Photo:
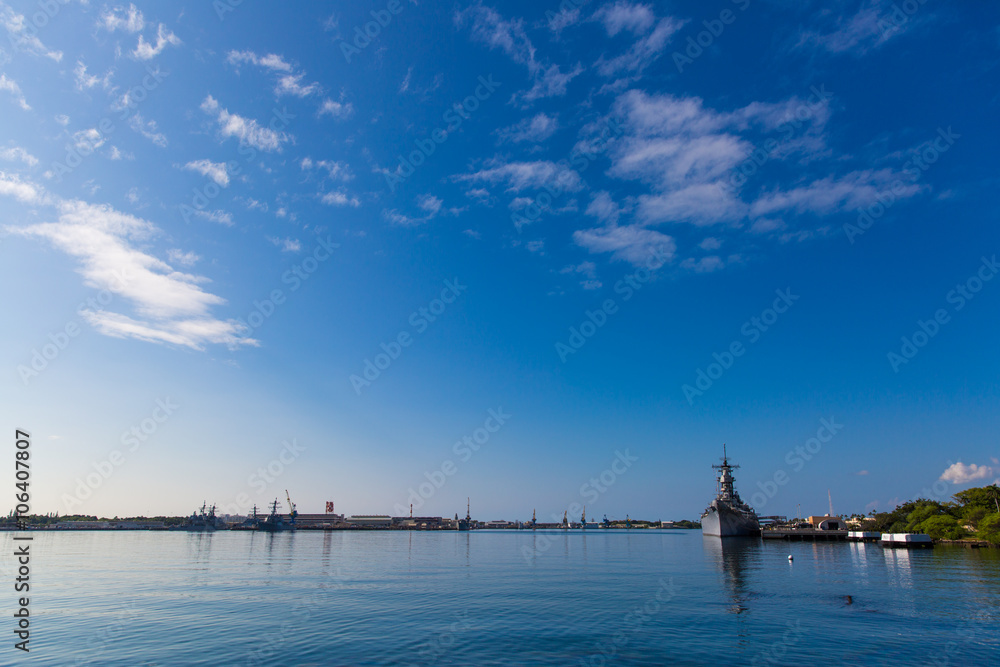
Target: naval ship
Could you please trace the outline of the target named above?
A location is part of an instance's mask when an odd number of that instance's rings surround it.
[[[721,465],[711,466],[720,471],[717,496],[703,514],[701,518],[703,535],[723,537],[760,535],[760,527],[758,518],[753,508],[744,502],[734,488],[734,479],[730,471],[739,467],[739,465],[729,465],[724,444],[724,455]]]

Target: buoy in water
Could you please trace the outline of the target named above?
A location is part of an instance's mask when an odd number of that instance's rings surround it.
[[[794,560],[792,555],[789,555],[788,558],[789,561],[793,561]]]

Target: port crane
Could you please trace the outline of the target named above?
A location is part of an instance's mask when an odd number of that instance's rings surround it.
[[[296,516],[297,516],[296,505],[291,501],[289,493],[286,488],[286,498],[288,502],[290,510],[290,523],[294,525]]]

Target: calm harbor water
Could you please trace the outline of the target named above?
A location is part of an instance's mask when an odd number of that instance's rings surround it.
[[[13,620],[8,616],[0,664],[67,665],[605,665],[805,664],[926,665],[1000,664],[1000,551],[941,547],[921,551],[884,550],[878,545],[733,541],[703,537],[699,531],[562,531],[392,532],[301,532],[293,534],[142,532],[34,532],[31,580],[31,655],[13,650]],[[12,534],[0,535],[5,553],[13,553]],[[3,575],[13,582],[11,558],[2,559]],[[14,593],[9,585],[4,607],[13,607]]]

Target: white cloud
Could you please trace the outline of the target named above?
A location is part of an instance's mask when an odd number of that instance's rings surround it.
[[[139,36],[138,44],[132,54],[136,59],[143,60],[149,60],[160,54],[168,45],[177,46],[181,44],[181,40],[164,26],[161,22],[158,27],[155,46],[147,43],[142,35]]]
[[[319,84],[315,82],[307,85],[302,85],[301,81],[304,77],[305,73],[296,73],[293,67],[279,55],[271,54],[260,56],[250,50],[240,51],[231,50],[227,55],[227,63],[237,66],[246,62],[266,69],[278,75],[277,81],[274,91],[277,97],[288,94],[300,97],[305,97],[319,91]]]
[[[853,15],[836,17],[833,26],[827,25],[820,29],[806,30],[800,35],[798,45],[815,45],[831,53],[837,54],[847,52],[860,56],[880,47],[891,39],[903,34],[920,23],[920,19],[902,14],[892,0],[872,0],[866,3]],[[830,16],[830,12],[818,13],[820,21],[824,21]],[[894,15],[902,15],[904,20],[900,21]]]
[[[70,123],[70,119],[67,115],[63,114],[59,114],[54,116],[54,120],[61,125],[66,126]]]
[[[222,343],[235,347],[241,345],[258,345],[256,340],[239,337],[239,325],[235,320],[221,321],[211,314],[212,309],[225,303],[223,298],[205,291],[199,285],[210,281],[205,277],[179,272],[165,262],[136,247],[159,234],[159,230],[150,222],[118,211],[106,205],[96,205],[77,200],[58,203],[59,221],[7,229],[13,233],[46,240],[80,262],[77,269],[88,287],[111,290],[131,305],[137,317],[105,310],[84,310],[80,314],[103,335],[185,346],[201,350],[209,343]]]
[[[920,192],[921,187],[910,179],[888,168],[876,171],[868,170],[852,172],[841,177],[828,176],[805,185],[785,190],[776,189],[763,194],[751,205],[751,213],[754,217],[763,216],[782,211],[793,211],[797,213],[813,213],[822,215],[843,211],[851,211],[874,202],[879,194],[892,188],[895,198],[904,198],[913,196]]]
[[[583,186],[579,174],[569,168],[550,161],[534,161],[530,162],[512,162],[489,167],[470,174],[465,174],[454,177],[458,181],[484,181],[492,184],[505,183],[509,192],[519,192],[526,189],[541,189],[546,187],[566,191],[579,191]]]
[[[78,60],[74,73],[76,85],[77,89],[82,91],[100,85],[106,90],[111,86],[112,71],[109,70],[102,78],[95,75],[88,75],[86,66],[82,60]]]
[[[127,9],[119,6],[113,9],[102,12],[99,18],[98,26],[102,27],[112,33],[116,30],[120,30],[131,33],[140,32],[145,26],[145,21],[142,12],[138,10],[134,4],[130,4]]]
[[[241,142],[254,148],[265,151],[276,151],[280,152],[282,144],[290,140],[287,134],[260,126],[257,121],[234,114],[230,114],[227,109],[220,107],[219,103],[209,94],[199,107],[206,113],[215,116],[220,134],[225,138],[235,137]]]
[[[550,13],[548,21],[548,28],[558,36],[566,28],[573,24],[577,23],[580,19],[580,12],[579,8],[562,7],[558,13]]]
[[[746,205],[716,183],[696,183],[664,194],[639,196],[638,205],[638,216],[645,224],[656,224],[666,222],[686,222],[701,226],[714,224],[725,221],[737,221],[746,215]]]
[[[577,244],[593,253],[612,253],[612,259],[626,261],[638,265],[648,261],[652,258],[659,257],[661,261],[671,261],[676,251],[676,243],[672,237],[653,230],[648,229],[635,225],[622,227],[612,226],[608,227],[574,231],[573,238]]]
[[[528,103],[547,97],[557,97],[565,95],[570,81],[584,71],[579,63],[564,74],[558,65],[554,64],[538,71],[532,88],[525,92],[520,97],[524,102]]]
[[[663,18],[656,26],[654,30],[644,37],[637,40],[627,52],[615,58],[606,61],[603,57],[596,63],[598,71],[602,76],[611,77],[623,72],[628,72],[639,75],[662,54],[673,35],[682,28],[686,21],[671,18]]]
[[[267,237],[268,241],[282,250],[282,252],[297,252],[301,251],[301,243],[297,240],[289,238],[281,239],[274,237]]]
[[[585,211],[586,214],[596,218],[602,222],[616,224],[622,213],[628,210],[615,202],[607,191],[599,191],[592,196],[592,200]]]
[[[24,110],[30,110],[31,108],[28,104],[17,83],[11,79],[8,79],[5,74],[0,73],[0,91],[6,91],[12,94],[20,107]]]
[[[523,21],[519,19],[507,21],[496,10],[480,5],[475,5],[455,14],[455,22],[460,28],[469,23],[473,38],[486,44],[492,49],[500,49],[515,62],[526,65],[533,73],[539,66],[535,59],[535,49],[525,31]]]
[[[202,258],[193,251],[185,252],[179,249],[168,249],[167,254],[170,261],[177,264],[188,267],[192,266]]]
[[[227,62],[237,66],[244,63],[249,63],[277,72],[292,73],[292,66],[283,59],[280,55],[274,54],[269,54],[262,57],[251,51],[239,51],[231,50],[227,55]]]
[[[189,162],[185,165],[185,169],[195,171],[211,179],[219,185],[223,187],[227,187],[229,183],[229,177],[226,163],[215,163],[205,159]]]
[[[589,261],[584,261],[577,265],[570,265],[560,270],[560,274],[581,274],[586,278],[580,281],[581,286],[587,290],[599,289],[604,284],[597,279],[596,270],[596,263]]]
[[[61,61],[63,55],[61,51],[48,50],[37,36],[34,24],[29,26],[24,15],[18,14],[8,6],[0,3],[0,25],[3,25],[8,32],[11,46],[19,50],[23,50],[37,56],[44,56],[57,62]]]
[[[689,258],[681,262],[681,267],[687,269],[695,271],[697,273],[709,273],[723,268],[725,264],[721,258],[717,256],[707,256],[698,259]]]
[[[0,158],[9,161],[20,161],[32,167],[38,164],[38,159],[19,146],[14,146],[9,148],[0,148]]]
[[[339,191],[324,193],[320,199],[322,203],[333,206],[345,206],[360,207],[360,202],[355,196],[349,196],[343,192]]]
[[[630,2],[619,1],[612,5],[603,6],[594,14],[594,18],[601,21],[604,25],[609,36],[615,36],[624,29],[637,34],[645,33],[654,23],[655,17],[649,5],[628,3]]]
[[[525,30],[522,19],[505,20],[495,9],[478,4],[455,13],[455,22],[458,27],[469,25],[473,39],[484,43],[491,49],[499,49],[515,62],[525,66],[534,80],[532,88],[521,95],[515,94],[512,99],[522,98],[524,102],[531,102],[540,98],[565,95],[568,82],[583,71],[579,65],[564,74],[558,65],[547,65],[537,60],[535,56],[536,51]]]
[[[523,120],[515,125],[503,129],[497,132],[501,139],[515,143],[526,142],[540,142],[549,138],[559,128],[558,117],[543,113],[539,113],[534,116]]]
[[[417,204],[419,208],[427,213],[429,217],[433,217],[438,214],[442,207],[443,201],[439,198],[429,194],[422,194],[417,199]]]
[[[43,198],[41,189],[29,182],[23,181],[16,175],[0,171],[0,195],[9,196],[25,203],[39,203]]]
[[[330,178],[343,181],[350,181],[354,176],[347,164],[342,162],[326,160],[313,161],[310,157],[305,157],[300,161],[300,166],[303,171],[315,169],[322,169],[326,170]]]
[[[966,465],[961,462],[957,462],[948,467],[942,474],[939,479],[950,482],[955,485],[968,483],[976,480],[985,479],[994,475],[994,470],[991,466],[984,465],[970,464]]]
[[[221,224],[225,226],[233,226],[234,222],[230,213],[218,209],[213,211],[199,210],[195,210],[194,213],[197,217],[207,220],[214,223]]]
[[[86,154],[91,153],[105,143],[106,139],[97,128],[91,128],[75,132],[72,136],[75,148],[79,153]]]
[[[167,139],[165,135],[157,131],[157,123],[151,120],[147,121],[139,114],[135,113],[129,119],[129,124],[131,128],[150,140],[156,145],[160,147],[166,147],[168,143]]]
[[[326,98],[323,102],[318,113],[319,116],[330,115],[334,117],[343,119],[351,116],[354,110],[352,104],[339,102]]]

